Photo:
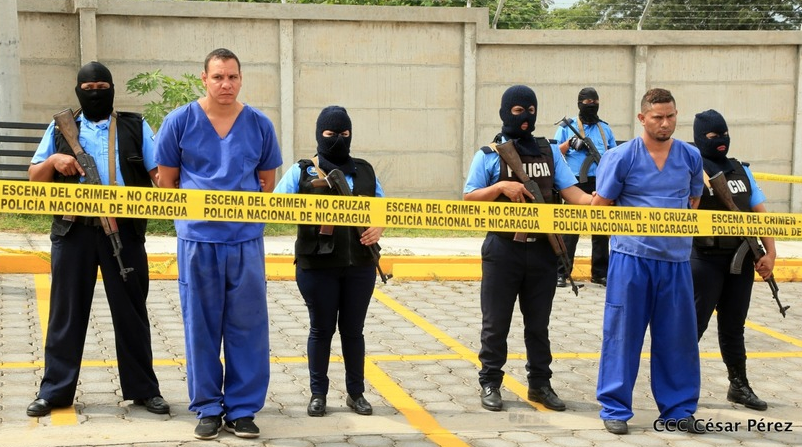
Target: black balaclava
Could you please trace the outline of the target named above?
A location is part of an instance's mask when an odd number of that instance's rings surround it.
[[[694,142],[702,156],[705,169],[709,175],[714,175],[720,171],[727,173],[734,169],[727,155],[730,143],[730,137],[727,133],[728,129],[725,119],[719,112],[712,109],[696,114],[693,126]],[[713,138],[709,138],[705,135],[711,132],[718,134],[720,136]]]
[[[77,75],[77,84],[75,90],[84,115],[90,121],[96,122],[108,119],[113,110],[114,92],[114,86],[111,73],[103,64],[93,61],[83,66],[79,71]],[[86,82],[106,82],[110,84],[110,89],[81,90],[81,84]]]
[[[326,173],[336,168],[347,174],[355,174],[355,164],[350,155],[350,147],[352,135],[345,137],[338,135],[346,130],[352,133],[352,124],[345,108],[338,106],[328,106],[321,111],[316,124],[317,153],[320,161],[319,165]],[[330,137],[325,137],[321,134],[328,129],[336,134]]]
[[[535,129],[535,124],[537,116],[537,98],[535,92],[529,87],[522,85],[516,85],[507,89],[502,96],[499,113],[502,120],[502,132],[506,137],[516,140],[514,143],[522,154],[536,156],[540,155],[538,145],[532,133]],[[522,106],[525,110],[521,115],[513,115],[511,110],[515,106]],[[525,122],[529,123],[527,130],[522,130],[521,125]],[[528,108],[533,105],[535,109],[535,114],[529,113]]]
[[[579,92],[578,97],[579,119],[586,124],[594,124],[599,122],[598,112],[599,110],[599,103],[583,104],[582,101],[587,99],[600,100],[597,91],[592,87],[586,87]]]

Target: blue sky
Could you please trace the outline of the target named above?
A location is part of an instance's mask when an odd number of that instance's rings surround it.
[[[553,7],[556,8],[564,8],[569,7],[573,4],[577,2],[577,0],[554,0],[554,4]]]

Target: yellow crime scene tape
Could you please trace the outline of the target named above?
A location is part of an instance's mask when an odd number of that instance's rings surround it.
[[[176,189],[167,189],[11,181],[0,181],[0,213],[43,214],[249,222],[403,228],[541,233],[671,236],[740,236],[802,238],[802,214],[784,213],[745,213],[703,210],[686,210],[636,207],[592,207],[588,206],[390,198],[356,197]]]
[[[756,180],[762,180],[778,182],[789,183],[802,183],[802,177],[798,176],[784,175],[777,174],[761,173],[753,172],[753,175]]]

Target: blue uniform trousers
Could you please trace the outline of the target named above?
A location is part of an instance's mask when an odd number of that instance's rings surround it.
[[[101,227],[74,223],[66,236],[51,235],[52,275],[49,321],[45,347],[45,369],[38,396],[57,407],[72,405],[77,385],[99,266],[101,271],[114,329],[116,350],[123,400],[144,399],[160,395],[158,382],[153,369],[150,329],[146,304],[149,286],[147,259],[144,244],[136,234],[132,223],[119,222],[119,233],[122,244],[121,257],[125,268],[134,268],[127,276],[127,281],[123,281],[118,263],[114,257],[111,243]]]
[[[662,419],[679,419],[688,417],[696,411],[700,390],[700,366],[690,263],[661,261],[638,257],[613,251],[610,258],[603,327],[603,338],[596,396],[602,406],[601,419],[629,420],[632,416],[632,394],[637,376],[644,337],[647,325],[651,327],[651,387]]]
[[[229,421],[245,417],[252,417],[264,406],[269,380],[269,343],[263,239],[259,238],[240,243],[205,243],[185,240],[178,238],[179,290],[185,329],[188,385],[190,402],[189,410],[197,413],[198,418],[222,415]],[[225,371],[220,360],[221,342],[224,350]]]
[[[548,386],[552,373],[550,366],[552,359],[548,334],[548,326],[556,285],[557,264],[556,257],[545,235],[540,235],[535,242],[520,243],[491,233],[486,238],[482,247],[482,279],[480,296],[482,315],[481,345],[479,356],[482,366],[479,375],[480,386],[501,386],[504,374],[503,367],[507,359],[507,338],[517,297],[524,322],[524,339],[526,348],[528,379],[530,387]]]
[[[316,269],[303,269],[296,266],[296,282],[308,309],[310,321],[310,329],[307,345],[308,364],[310,376],[310,389],[312,394],[326,395],[329,389],[328,371],[332,339],[336,329],[339,330],[345,369],[346,393],[354,395],[364,393],[364,368],[365,344],[363,329],[367,311],[375,284],[376,274],[375,265],[356,267],[340,267]]]

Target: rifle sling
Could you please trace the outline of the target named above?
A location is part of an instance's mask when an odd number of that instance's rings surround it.
[[[602,126],[597,123],[597,127],[598,127],[602,138],[603,144],[603,150],[605,151],[608,149],[607,144],[607,138]],[[581,118],[577,117],[578,127],[578,128],[581,138],[585,138],[584,126],[581,120]]]
[[[108,154],[109,176],[109,185],[113,186],[117,186],[116,175],[116,157],[115,153],[116,141],[116,118],[117,114],[114,110],[110,116],[110,120],[108,134]]]
[[[311,158],[311,160],[320,179],[324,179],[328,176],[319,166],[318,161],[318,157],[315,156]],[[329,236],[333,234],[334,229],[333,225],[321,225],[320,227],[319,234]]]

